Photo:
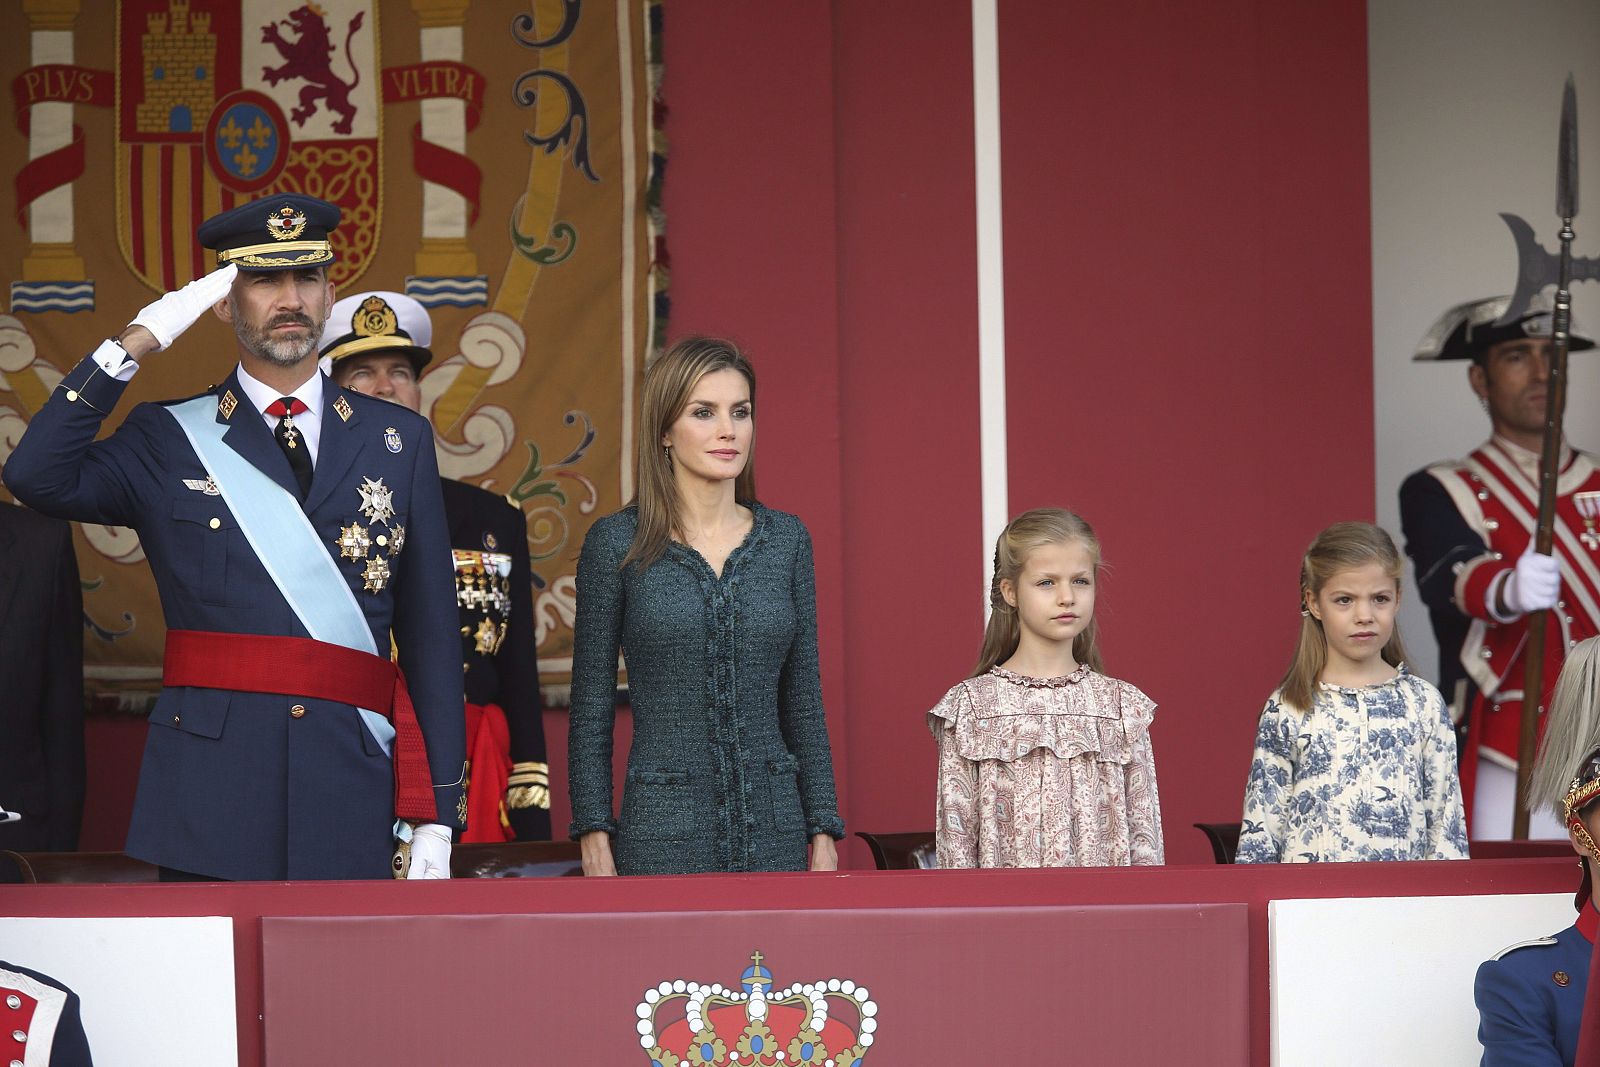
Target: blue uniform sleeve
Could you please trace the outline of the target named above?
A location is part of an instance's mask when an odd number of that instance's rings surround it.
[[[1454,601],[1457,564],[1468,562],[1489,552],[1488,546],[1461,515],[1445,487],[1428,471],[1420,471],[1409,476],[1402,485],[1399,496],[1404,549],[1413,562],[1418,585],[1423,601],[1434,611],[1461,611]]]
[[[431,429],[423,422],[419,434],[428,445],[415,450],[417,458],[412,472],[410,525],[396,583],[393,630],[399,658],[424,736],[433,785],[437,821],[444,826],[464,827],[465,710],[452,559]]]
[[[1484,1049],[1480,1067],[1564,1067],[1564,1060],[1557,1044],[1555,1019],[1551,1016],[1549,1002],[1526,982],[1509,958],[1487,961],[1479,966],[1474,985],[1474,998],[1480,1014],[1479,1040]]]
[[[103,421],[120,398],[127,384],[108,376],[90,356],[73,368],[33,419],[4,467],[3,478],[17,499],[43,514],[85,522],[134,527],[143,504],[152,497],[148,487],[157,486],[166,463],[161,435],[150,432],[153,418],[164,417],[154,405],[139,405],[108,440],[95,442]]]

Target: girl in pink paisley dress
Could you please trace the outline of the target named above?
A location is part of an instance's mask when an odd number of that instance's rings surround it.
[[[1089,523],[1064,509],[1044,508],[1021,513],[1003,530],[996,547],[990,618],[975,673],[949,691],[927,717],[938,746],[937,851],[940,868],[1153,865],[1163,863],[1164,847],[1150,733],[1155,704],[1134,686],[1102,674],[1094,614],[1101,547]]]

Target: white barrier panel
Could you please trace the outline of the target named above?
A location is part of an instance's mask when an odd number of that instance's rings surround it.
[[[1391,897],[1281,900],[1268,903],[1272,1060],[1273,1067],[1369,1067],[1376,1064],[1477,1064],[1481,1056],[1472,987],[1477,966],[1511,943],[1556,933],[1576,920],[1571,893],[1503,896]]]
[[[236,1067],[238,1061],[232,919],[227,917],[130,918],[0,918],[0,960],[47,975],[80,997],[82,1023],[95,1063],[128,1067],[171,1067],[176,1064]]]

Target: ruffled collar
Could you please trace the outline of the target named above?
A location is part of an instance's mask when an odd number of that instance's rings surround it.
[[[1091,671],[1087,664],[1081,664],[1068,675],[1049,678],[1039,678],[1023,675],[998,666],[992,667],[990,673],[1003,680],[1029,688],[1060,688],[1083,681]]]
[[[1319,690],[1352,695],[1365,694],[1396,685],[1411,675],[1408,666],[1403,662],[1396,667],[1397,672],[1394,677],[1385,681],[1357,687],[1343,686],[1321,681],[1317,683]]]

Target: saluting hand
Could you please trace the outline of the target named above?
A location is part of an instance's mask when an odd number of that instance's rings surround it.
[[[149,352],[167,348],[205,312],[228,294],[237,273],[236,265],[229,264],[189,283],[180,289],[166,294],[141,309],[123,332],[121,340],[124,349],[136,360]]]

